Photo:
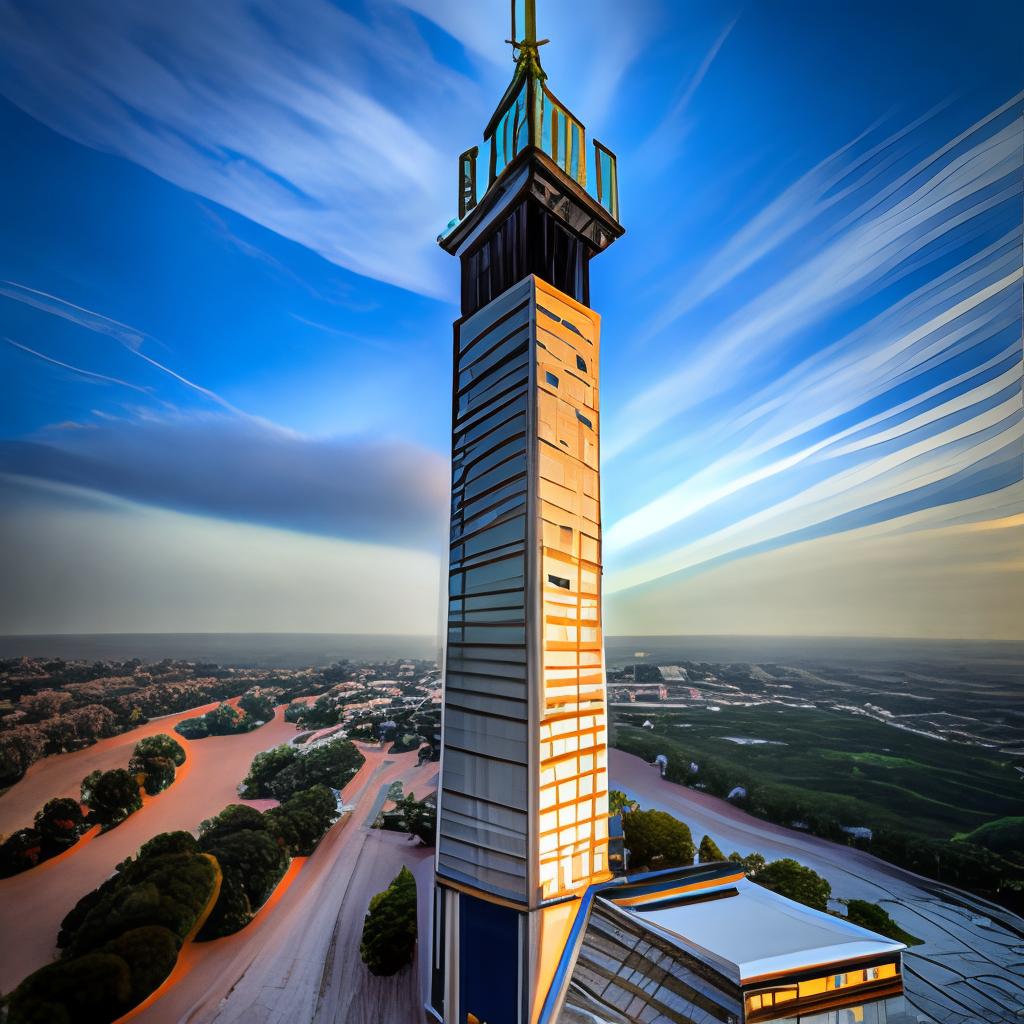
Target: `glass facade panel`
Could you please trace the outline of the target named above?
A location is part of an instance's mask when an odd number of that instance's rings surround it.
[[[600,525],[597,468],[598,317],[551,286],[530,277],[457,326],[454,375],[461,388],[455,407],[448,639],[438,864],[481,886],[519,892],[528,905],[569,894],[607,874],[607,735],[600,612]],[[527,855],[531,833],[535,844],[534,890],[527,892],[525,860],[521,872],[509,870],[508,857]],[[514,827],[474,816],[493,803],[525,815]],[[528,807],[530,728],[535,752],[533,810]]]

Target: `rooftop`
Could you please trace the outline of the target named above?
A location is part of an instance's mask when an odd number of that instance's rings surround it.
[[[712,965],[740,985],[783,974],[807,971],[856,960],[891,955],[905,948],[903,944],[876,934],[839,918],[803,906],[758,885],[726,866],[706,865],[702,868],[718,867],[717,878],[705,870],[682,875],[674,885],[663,881],[661,889],[637,894],[635,886],[606,889],[597,898],[611,903],[646,928],[653,929]]]

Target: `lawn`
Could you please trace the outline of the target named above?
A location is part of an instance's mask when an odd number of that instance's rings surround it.
[[[837,818],[843,826],[896,826],[939,839],[970,832],[993,820],[1020,813],[1024,777],[1012,767],[1010,756],[994,750],[928,738],[857,715],[828,710],[785,708],[769,704],[752,707],[723,707],[719,713],[695,708],[693,712],[658,714],[651,709],[644,713],[615,709],[614,746],[645,756],[653,749],[668,756],[675,775],[694,761],[701,770],[684,781],[704,784],[709,792],[723,796],[735,785],[765,788],[813,812]],[[738,744],[725,737],[767,740],[771,743]],[[645,719],[655,724],[655,730],[637,728]]]

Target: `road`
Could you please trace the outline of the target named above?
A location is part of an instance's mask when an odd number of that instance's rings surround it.
[[[157,833],[181,829],[197,832],[200,821],[218,814],[228,804],[241,802],[236,789],[256,753],[282,743],[295,735],[295,725],[283,722],[283,708],[278,709],[274,721],[246,734],[187,741],[173,733],[173,726],[182,719],[203,712],[202,708],[153,721],[138,729],[101,742],[85,750],[44,759],[31,767],[25,778],[0,798],[0,831],[7,832],[23,826],[49,797],[63,795],[77,797],[81,779],[95,768],[125,767],[140,737],[167,731],[186,748],[187,762],[177,770],[175,783],[161,794],[145,798],[143,808],[113,830],[71,850],[70,854],[0,882],[0,991],[9,992],[29,973],[49,963],[56,954],[55,943],[62,919],[81,898],[111,875],[117,865]],[[263,807],[266,801],[254,801],[254,806]]]
[[[322,1024],[397,1021],[419,1024],[423,1021],[422,996],[425,965],[418,961],[392,978],[373,978],[362,963],[358,951],[363,921],[371,896],[384,889],[405,864],[417,875],[420,921],[428,921],[433,851],[407,835],[368,829],[364,823],[382,787],[401,780],[406,793],[414,792],[420,799],[436,786],[437,764],[416,767],[416,752],[389,755],[374,747],[360,746],[368,760],[341,794],[353,810],[329,832],[276,905],[236,935],[192,946],[187,974],[155,1003],[133,1019],[133,1024]]]
[[[924,1021],[948,1024],[1019,1024],[1024,1017],[1024,921],[1009,912],[965,893],[899,869],[862,852],[755,819],[724,801],[662,779],[659,770],[641,759],[618,750],[609,751],[609,773],[613,786],[638,801],[644,809],[666,810],[690,826],[696,844],[706,832],[724,852],[761,853],[769,860],[792,857],[829,880],[835,897],[864,899],[881,904],[902,928],[925,941],[904,953],[904,991]]]

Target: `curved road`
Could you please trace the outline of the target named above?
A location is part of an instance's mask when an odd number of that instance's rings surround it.
[[[433,852],[408,835],[371,830],[364,825],[383,788],[399,780],[420,798],[436,785],[437,764],[416,767],[416,752],[394,755],[361,745],[367,761],[343,792],[343,798],[354,810],[331,829],[275,906],[234,936],[191,946],[187,974],[151,1006],[133,1018],[133,1024],[271,1024],[306,1024],[344,1021],[349,1024],[391,1021],[419,1024],[423,1020],[422,977],[426,965],[417,963],[391,978],[374,978],[358,957],[362,924],[371,896],[384,889],[405,864],[417,877],[420,922],[428,921]]]
[[[186,750],[187,762],[177,770],[175,783],[162,793],[144,799],[144,806],[114,830],[77,845],[69,854],[0,882],[0,992],[10,992],[26,975],[50,962],[57,953],[55,944],[61,921],[81,897],[101,884],[124,858],[134,855],[141,845],[158,833],[180,829],[197,832],[200,821],[218,814],[228,804],[241,802],[236,789],[256,753],[285,742],[296,733],[294,725],[283,722],[283,708],[278,710],[273,721],[249,733],[187,741],[173,733],[173,725],[204,710],[199,708],[177,715],[157,719],[140,728],[100,742],[82,751],[46,758],[31,767],[25,778],[0,798],[0,831],[9,832],[24,825],[50,796],[78,796],[81,779],[95,768],[126,767],[135,745],[142,736],[165,732],[175,736]],[[266,801],[254,801],[254,806],[265,807]]]

